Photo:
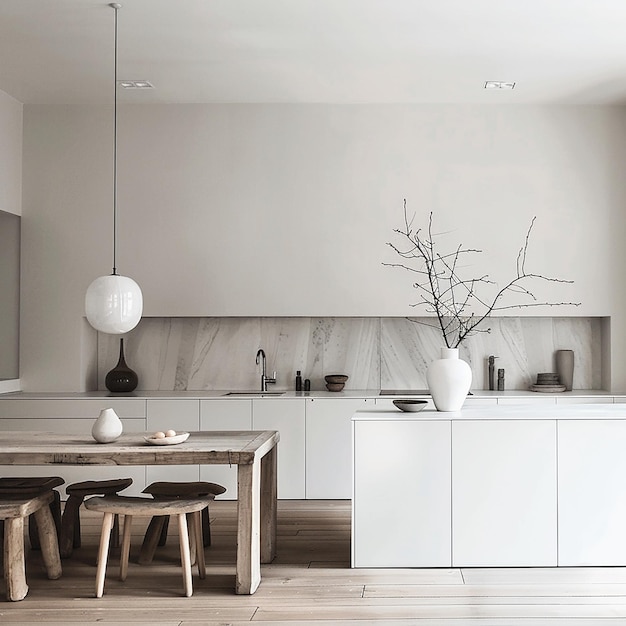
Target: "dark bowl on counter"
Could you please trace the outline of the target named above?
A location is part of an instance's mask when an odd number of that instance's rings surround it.
[[[420,411],[425,408],[429,401],[424,400],[406,399],[396,399],[392,401],[396,407],[405,412],[416,412]]]

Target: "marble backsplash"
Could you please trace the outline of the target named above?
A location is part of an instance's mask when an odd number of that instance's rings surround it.
[[[276,390],[294,390],[296,370],[301,370],[302,377],[311,379],[312,390],[325,390],[324,375],[332,373],[348,373],[347,389],[425,389],[427,364],[438,357],[442,341],[433,318],[284,318],[143,318],[138,326],[124,337],[127,364],[138,373],[140,390],[257,390],[260,385],[259,369],[255,362],[257,350],[263,348],[267,357],[267,373],[277,372]],[[487,326],[492,329],[469,338],[460,349],[460,356],[471,365],[473,376],[472,389],[488,389],[487,357],[492,354],[498,357],[495,368],[505,368],[506,389],[525,389],[536,380],[537,372],[554,372],[554,352],[559,349],[571,349],[575,352],[574,389],[601,389],[602,318],[559,318],[507,317],[490,319]],[[118,362],[119,338],[111,335],[98,334],[98,389],[105,389],[104,380],[106,373]]]

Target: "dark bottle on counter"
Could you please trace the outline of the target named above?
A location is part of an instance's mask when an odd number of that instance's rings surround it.
[[[305,392],[309,392],[311,389],[311,384],[310,379],[305,379],[304,384],[304,390]]]
[[[495,360],[497,357],[493,355],[488,357],[488,364],[489,386],[489,390],[491,391],[495,390],[495,375],[494,377],[495,369]]]
[[[296,374],[295,383],[295,390],[298,391],[302,391],[303,387],[302,382],[301,372],[299,369]]]
[[[504,391],[505,387],[505,370],[503,369],[498,369],[497,388],[498,391]]]

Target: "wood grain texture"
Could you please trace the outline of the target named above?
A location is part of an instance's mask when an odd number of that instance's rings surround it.
[[[90,436],[39,432],[0,431],[0,465],[140,465],[229,464],[236,465],[251,464],[279,442],[279,434],[275,431],[203,431],[191,433],[189,439],[182,444],[169,446],[152,446],[143,441],[144,433],[126,433],[113,443],[99,445]]]

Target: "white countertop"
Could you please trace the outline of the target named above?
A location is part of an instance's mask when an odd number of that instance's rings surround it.
[[[468,408],[452,412],[442,412],[432,409],[427,409],[417,412],[403,412],[399,410],[389,410],[372,408],[357,411],[352,418],[354,421],[397,420],[405,421],[410,420],[476,420],[521,419],[525,420],[544,419],[556,420],[563,419],[626,419],[626,404],[586,404],[556,405],[529,404],[509,405],[488,405]]]
[[[248,399],[258,397],[282,399],[287,398],[369,398],[386,399],[390,400],[407,397],[430,397],[422,394],[381,395],[380,389],[370,389],[360,390],[346,389],[340,392],[331,392],[324,390],[315,390],[308,392],[299,392],[272,388],[266,396],[260,396],[258,391],[254,390],[253,394],[245,395],[242,390],[200,390],[178,391],[139,390],[129,393],[112,393],[108,391],[64,392],[14,392],[0,394],[0,398],[41,399],[84,399],[108,397],[150,399],[209,399],[213,398],[228,399]],[[472,390],[470,398],[479,399],[488,398],[513,400],[517,398],[521,400],[533,398],[539,400],[546,397],[573,398],[626,397],[626,392],[610,392],[603,390],[574,390],[570,392],[552,393],[540,393],[523,390],[491,391],[483,390]],[[231,392],[237,392],[236,395],[225,395]],[[274,395],[277,391],[281,395]]]

